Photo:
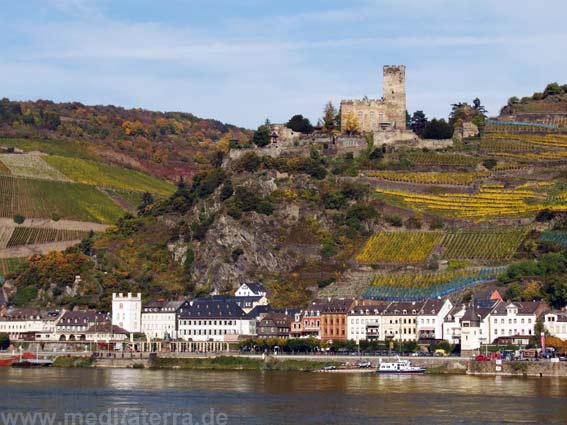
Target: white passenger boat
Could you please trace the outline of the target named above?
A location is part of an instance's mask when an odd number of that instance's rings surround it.
[[[385,374],[421,374],[425,373],[425,369],[416,366],[412,366],[410,360],[400,360],[398,357],[398,360],[393,362],[384,362],[380,359],[377,370],[378,373]]]

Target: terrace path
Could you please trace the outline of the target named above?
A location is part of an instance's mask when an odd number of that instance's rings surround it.
[[[20,225],[16,224],[12,218],[0,218],[0,227],[16,227],[47,228],[65,230],[90,231],[103,232],[109,227],[109,225],[92,222],[88,222],[68,220],[63,220],[54,221],[50,219],[40,218],[26,218],[23,224]]]
[[[28,257],[34,255],[47,253],[53,251],[62,251],[69,247],[77,244],[82,241],[79,239],[75,240],[38,244],[26,245],[8,248],[0,249],[0,258],[13,258]]]

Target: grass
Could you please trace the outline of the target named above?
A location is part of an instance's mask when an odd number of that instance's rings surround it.
[[[3,258],[1,259],[0,260],[0,276],[4,276],[8,274],[9,273],[16,271],[20,265],[24,263],[27,260],[24,258]]]
[[[280,360],[273,358],[266,362],[260,359],[244,357],[223,356],[212,358],[157,358],[153,360],[151,368],[156,369],[197,369],[220,370],[263,370],[286,371],[310,371],[319,370],[326,366],[331,365],[340,366],[339,362],[298,360]]]
[[[137,171],[132,170],[99,162],[75,158],[60,156],[50,156],[45,158],[46,162],[58,170],[70,179],[77,182],[104,188],[109,188],[140,192],[149,192],[166,196],[174,192],[174,185],[168,182]]]
[[[22,179],[4,176],[0,176],[0,216],[11,218],[18,214],[28,218],[53,218],[57,216],[63,219],[107,223],[112,223],[122,216],[124,211],[107,196],[93,186],[44,180]]]
[[[0,138],[0,146],[19,148],[26,152],[35,151],[40,151],[52,155],[70,156],[79,158],[92,159],[93,155],[89,151],[87,146],[77,142],[58,140],[21,139],[7,138]]]
[[[151,368],[156,369],[169,369],[173,368],[184,369],[198,369],[221,370],[264,370],[264,364],[263,360],[244,357],[220,356],[221,357],[209,358],[157,358],[152,360]]]

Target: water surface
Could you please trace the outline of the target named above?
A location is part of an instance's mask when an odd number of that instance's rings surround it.
[[[100,414],[111,409],[113,413],[126,412],[129,416],[121,417],[122,423],[142,423],[140,413],[154,413],[155,425],[172,424],[173,418],[164,414],[192,414],[193,425],[208,420],[227,417],[227,424],[309,424],[448,423],[567,423],[567,380],[552,378],[522,378],[455,376],[386,376],[355,374],[289,372],[240,372],[114,369],[60,369],[28,370],[0,368],[0,412],[53,412],[60,420],[67,412]]]

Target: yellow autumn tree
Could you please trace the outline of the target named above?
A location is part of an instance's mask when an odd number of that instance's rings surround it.
[[[344,132],[350,135],[355,134],[360,132],[360,125],[356,117],[351,113],[347,113],[345,116],[345,121],[346,122],[342,123],[342,128]]]

